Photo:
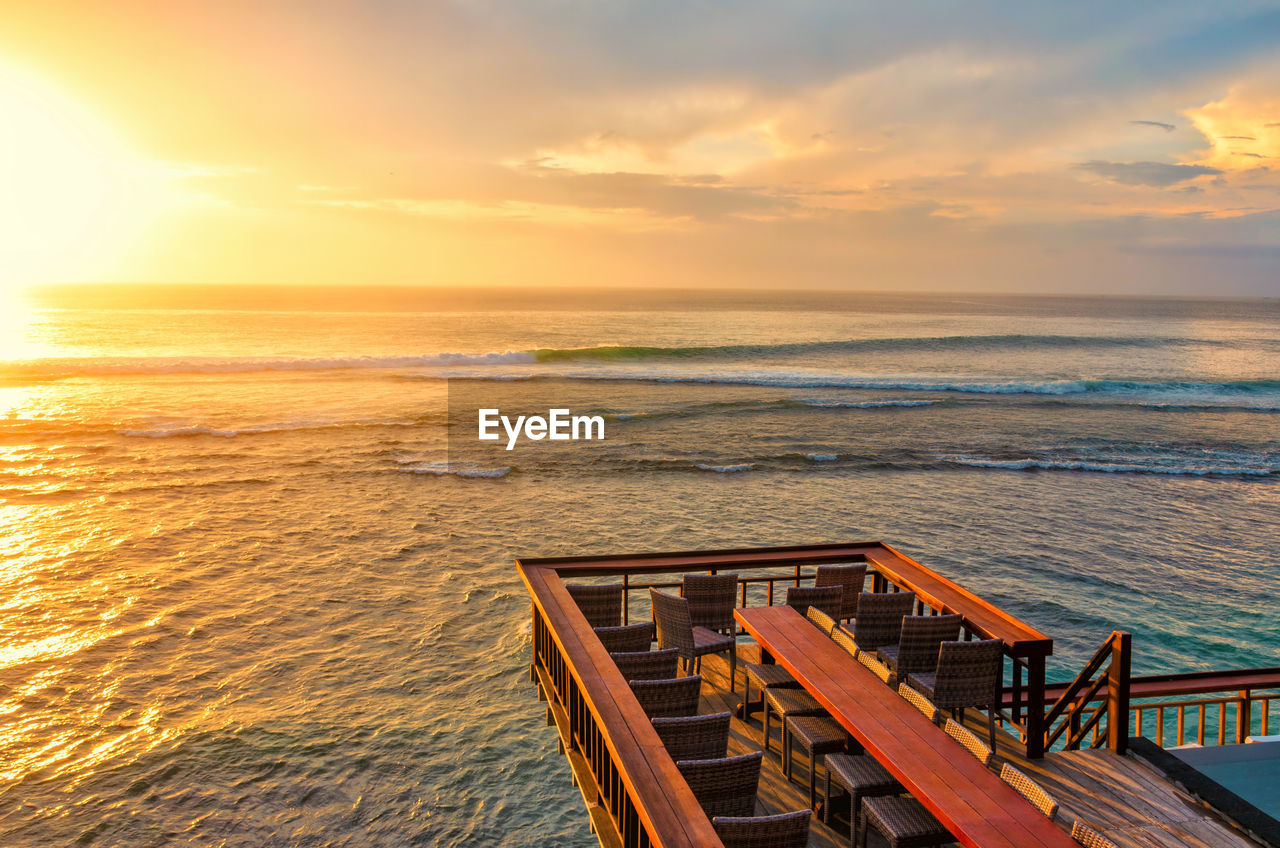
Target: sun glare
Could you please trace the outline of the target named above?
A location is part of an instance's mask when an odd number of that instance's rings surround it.
[[[126,149],[101,120],[56,88],[21,69],[0,65],[0,297],[4,290],[31,283],[100,279],[169,199],[170,191],[161,169],[139,159]]]

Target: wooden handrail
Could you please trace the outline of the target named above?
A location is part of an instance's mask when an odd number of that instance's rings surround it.
[[[1131,634],[1115,630],[1104,642],[1075,679],[1067,685],[1045,716],[1044,723],[1043,749],[1048,750],[1066,732],[1064,747],[1069,750],[1077,749],[1090,731],[1098,728],[1103,717],[1107,718],[1107,745],[1114,751],[1123,753],[1127,745],[1130,690]],[[1106,703],[1086,713],[1090,703],[1102,699],[1104,685]],[[1095,677],[1105,664],[1105,673]],[[1095,740],[1100,743],[1100,735],[1095,733]]]
[[[564,659],[560,674],[570,676],[573,683],[554,693],[570,715],[570,745],[578,745],[594,769],[610,772],[599,788],[609,796],[599,799],[611,814],[623,845],[653,845],[662,848],[720,848],[720,841],[624,679],[553,569],[517,565],[534,602],[535,612]],[[643,834],[628,826],[632,818],[643,828]],[[534,662],[541,661],[536,644]],[[607,756],[608,764],[598,761]]]

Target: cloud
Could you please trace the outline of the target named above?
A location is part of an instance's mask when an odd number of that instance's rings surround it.
[[[1130,124],[1160,128],[1166,132],[1173,132],[1176,128],[1176,126],[1172,124],[1162,122],[1146,120],[1130,120]]]
[[[1199,165],[1181,165],[1153,162],[1137,162],[1125,163],[1095,160],[1078,164],[1074,167],[1094,173],[1107,179],[1124,185],[1139,186],[1167,187],[1204,175],[1217,175],[1223,173],[1220,169]]]
[[[1219,136],[1220,139],[1235,140],[1240,140],[1255,141],[1256,137],[1252,136],[1236,135],[1225,135],[1223,136]]]

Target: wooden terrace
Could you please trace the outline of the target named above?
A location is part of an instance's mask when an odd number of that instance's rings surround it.
[[[531,673],[590,814],[591,827],[603,845],[718,848],[722,843],[617,667],[564,586],[606,576],[625,585],[624,619],[648,619],[648,588],[675,589],[683,573],[735,572],[740,576],[738,620],[756,641],[737,640],[740,661],[775,660],[786,667],[850,733],[946,826],[958,843],[973,848],[1023,848],[1076,845],[1068,834],[1075,818],[1088,822],[1121,848],[1244,848],[1261,845],[1124,751],[1135,719],[1141,734],[1143,710],[1158,722],[1162,743],[1166,711],[1182,737],[1189,708],[1192,731],[1203,737],[1215,704],[1221,739],[1268,731],[1270,701],[1280,683],[1280,668],[1131,680],[1128,634],[1113,633],[1074,682],[1045,684],[1045,658],[1052,654],[1053,640],[955,583],[882,543],[517,560],[533,601],[533,651]],[[1063,808],[1055,825],[988,771],[945,747],[954,744],[895,693],[789,607],[774,607],[776,588],[812,582],[814,565],[866,563],[874,591],[914,591],[917,614],[963,614],[965,639],[1001,639],[1005,659],[996,756],[1030,774]],[[700,714],[734,710],[728,754],[760,751],[764,744],[761,721],[744,710],[740,692],[731,692],[728,663],[717,655],[703,658]],[[776,758],[764,757],[755,813],[765,815],[809,808],[808,783],[786,779]],[[846,812],[835,807],[830,827],[816,814],[808,834],[810,846],[849,845],[849,826]],[[968,721],[985,738],[985,719],[969,710]],[[803,751],[796,750],[796,774],[809,768]],[[1225,691],[1226,697],[1194,698]],[[867,844],[882,845],[873,832]]]

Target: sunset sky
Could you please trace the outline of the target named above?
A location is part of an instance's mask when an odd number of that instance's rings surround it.
[[[995,3],[399,2],[6,2],[0,31],[0,282],[128,282],[668,286],[1280,295],[1280,5],[1255,3]]]

